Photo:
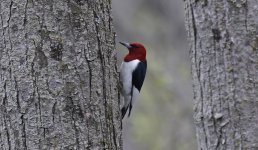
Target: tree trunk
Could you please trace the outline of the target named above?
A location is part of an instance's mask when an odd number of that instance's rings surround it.
[[[191,51],[190,52],[192,64],[192,73],[194,93],[194,119],[196,126],[198,145],[200,150],[257,150],[258,148],[258,64],[258,7],[256,0],[213,0],[185,0],[186,12],[186,27],[187,27]]]
[[[85,1],[79,0],[58,0],[54,1],[50,0],[5,0],[0,2],[0,106],[0,150],[28,149],[30,150],[43,149],[80,149],[91,150],[96,149],[100,150],[104,149],[117,150],[121,149],[121,122],[119,108],[119,97],[117,89],[117,81],[116,58],[112,55],[115,43],[115,38],[111,15],[111,0],[105,0],[104,1],[94,0]]]

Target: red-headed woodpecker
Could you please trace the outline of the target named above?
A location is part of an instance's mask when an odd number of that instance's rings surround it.
[[[121,113],[122,113],[122,117],[123,119],[125,115],[129,107],[129,109],[128,118],[130,115],[133,103],[135,101],[139,94],[144,81],[147,68],[146,53],[146,51],[143,45],[137,42],[129,43],[131,44],[127,43],[119,42],[123,45],[128,48],[129,52],[124,58],[124,60],[121,65],[120,70],[120,78],[121,92],[124,97],[124,102],[122,106]]]

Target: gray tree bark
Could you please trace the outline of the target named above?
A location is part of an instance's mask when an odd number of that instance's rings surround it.
[[[111,0],[90,0],[86,1],[78,0],[2,0],[0,3],[0,45],[0,150],[28,149],[30,150],[43,149],[86,149],[93,150],[108,149],[117,150],[121,149],[121,122],[119,108],[119,97],[117,87],[117,77],[116,58],[112,55],[115,43],[115,38],[111,15]]]
[[[192,73],[194,93],[194,119],[196,127],[199,150],[258,150],[258,16],[258,4],[256,0],[185,0],[186,16],[186,27],[187,27],[191,51],[190,52],[192,64]]]

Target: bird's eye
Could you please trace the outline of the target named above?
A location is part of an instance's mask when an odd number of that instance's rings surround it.
[[[135,45],[130,45],[134,48],[139,48],[139,46]]]

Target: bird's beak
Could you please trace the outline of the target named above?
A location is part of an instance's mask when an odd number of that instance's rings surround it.
[[[129,48],[133,48],[132,47],[129,43],[122,42],[118,42],[123,45],[129,49]]]

